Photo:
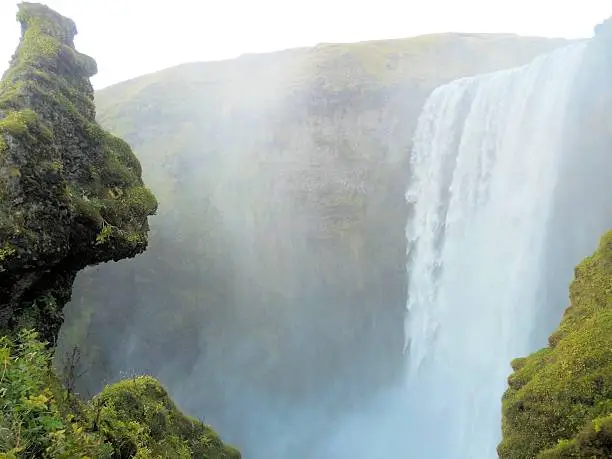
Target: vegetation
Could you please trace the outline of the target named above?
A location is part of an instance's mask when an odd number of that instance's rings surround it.
[[[67,458],[72,457],[111,457],[112,448],[104,442],[101,436],[87,430],[87,413],[85,408],[67,394],[49,369],[50,352],[34,331],[21,331],[14,342],[5,336],[0,338],[0,363],[2,370],[0,381],[0,451],[6,458],[29,457]]]
[[[214,431],[197,420],[186,417],[178,411],[161,385],[151,377],[139,376],[107,387],[90,404],[82,404],[58,380],[50,368],[51,355],[45,343],[39,341],[36,331],[20,331],[14,342],[5,336],[0,339],[0,456],[8,459],[20,457],[63,458],[110,458],[114,457],[161,458],[191,458],[240,459],[240,453],[230,446],[224,445]]]
[[[224,445],[217,434],[209,427],[194,419],[184,416],[176,407],[163,387],[153,378],[146,376],[138,376],[106,387],[91,403],[95,413],[95,424],[102,434],[114,447],[120,457],[199,458],[238,459],[242,456],[232,447]]]
[[[542,452],[537,456],[541,459],[559,459],[582,458],[605,458],[610,457],[612,440],[612,415],[604,417],[597,418],[590,422],[571,440],[560,440],[556,446]]]
[[[44,297],[46,292],[33,291],[44,285],[51,291],[56,309],[39,331],[48,342],[54,340],[62,320],[61,309],[69,297],[74,273],[86,265],[132,257],[144,250],[148,242],[148,217],[156,212],[158,202],[142,181],[140,164],[128,144],[100,128],[96,122],[92,88],[88,78],[96,72],[95,60],[74,50],[73,40],[77,30],[74,22],[43,5],[21,2],[17,19],[22,23],[22,37],[9,68],[0,82],[0,241],[12,249],[2,251],[0,275],[0,306],[8,311],[0,324],[0,329],[5,330],[30,322],[18,316],[29,316],[28,307],[36,303],[36,297]],[[45,280],[37,286],[32,268],[44,273]]]
[[[508,380],[509,387],[503,399],[503,440],[498,449],[501,458],[508,459],[534,457],[551,459],[576,457],[601,458],[612,457],[612,232],[608,232],[602,239],[598,250],[577,267],[575,278],[570,289],[571,306],[567,309],[559,329],[549,337],[549,346],[525,358],[517,359],[511,363],[515,372]]]
[[[14,112],[9,112],[7,116],[0,121],[0,130],[7,134],[17,137],[25,134],[28,130],[28,126],[34,123],[37,119],[37,115],[32,110],[26,109],[25,110]]]
[[[175,406],[162,386],[151,377],[143,376],[108,386],[88,404],[79,401],[74,391],[78,373],[73,361],[61,382],[51,368],[52,353],[49,342],[55,342],[63,317],[62,310],[70,295],[75,273],[86,265],[133,256],[147,248],[148,216],[156,212],[157,200],[142,181],[140,164],[127,143],[106,132],[96,124],[92,89],[88,79],[97,70],[94,60],[75,51],[73,43],[76,27],[72,21],[39,4],[21,3],[18,18],[22,25],[23,36],[14,58],[0,85],[0,356],[0,457],[8,459],[20,457],[62,458],[240,458],[240,453],[223,443],[211,428],[182,414]]]
[[[92,89],[86,78],[95,72],[95,62],[87,56],[79,54],[73,47],[72,39],[77,29],[72,21],[41,5],[25,3],[20,6],[18,17],[24,28],[24,34],[10,68],[4,76],[0,90],[0,108],[5,110],[5,116],[0,120],[1,148],[7,154],[6,165],[20,169],[20,177],[40,176],[48,170],[54,173],[41,178],[41,185],[45,187],[45,180],[62,180],[72,192],[54,195],[55,204],[69,204],[78,220],[82,215],[96,228],[93,238],[106,222],[116,228],[114,246],[124,243],[131,248],[135,239],[146,241],[146,217],[154,213],[157,207],[156,199],[142,184],[140,164],[126,143],[101,129],[95,122]],[[33,238],[41,238],[29,227],[27,214],[20,231],[32,234]],[[30,161],[21,165],[13,151],[23,151]],[[13,148],[9,149],[6,141],[7,135],[13,139]],[[88,142],[74,145],[76,139],[84,137]],[[28,106],[30,100],[40,101],[34,106]],[[93,203],[88,206],[83,206],[83,201]],[[85,172],[74,174],[79,168]],[[61,153],[71,151],[71,156]],[[100,251],[109,247],[99,247]]]

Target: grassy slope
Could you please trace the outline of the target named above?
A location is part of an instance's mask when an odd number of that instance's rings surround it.
[[[549,337],[549,346],[527,357],[514,360],[512,364],[515,373],[508,379],[509,386],[503,401],[503,428],[504,438],[498,449],[500,457],[504,459],[533,458],[604,458],[612,456],[612,232],[608,232],[602,239],[598,250],[579,265],[570,289],[571,306],[567,309],[559,329]]]
[[[141,104],[154,105],[162,101],[171,112],[175,105],[186,103],[188,108],[194,108],[189,102],[189,95],[196,91],[210,96],[210,103],[221,95],[223,104],[235,104],[245,107],[266,97],[308,90],[317,85],[330,93],[350,90],[369,91],[400,84],[412,83],[428,92],[440,84],[459,77],[511,67],[525,63],[537,55],[567,43],[566,39],[549,39],[499,34],[457,34],[447,33],[400,39],[375,41],[347,44],[321,44],[316,47],[290,50],[268,54],[246,55],[234,60],[185,64],[140,77],[103,89],[96,94],[99,118],[103,125],[123,134],[128,134],[133,126],[135,112],[146,107]],[[266,87],[265,81],[273,81],[272,88]]]
[[[386,85],[402,83],[407,79],[420,81],[432,88],[445,81],[463,76],[506,68],[525,63],[537,55],[568,43],[566,39],[552,39],[501,34],[462,34],[448,33],[421,36],[403,39],[373,41],[345,44],[321,44],[314,47],[288,50],[274,53],[245,55],[233,60],[185,64],[140,77],[103,89],[97,93],[99,110],[104,117],[109,116],[111,107],[130,104],[130,99],[148,86],[165,82],[222,86],[232,86],[235,81],[255,81],[276,76],[280,70],[283,76],[281,90],[299,90],[311,86],[319,76],[323,79],[326,88],[334,90],[379,88]]]

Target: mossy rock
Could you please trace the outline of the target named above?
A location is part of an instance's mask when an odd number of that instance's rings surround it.
[[[83,403],[67,390],[50,367],[52,353],[39,338],[39,334],[32,330],[20,330],[14,339],[4,336],[0,338],[0,364],[2,368],[2,385],[0,409],[0,458],[13,459],[18,457],[71,458],[170,458],[240,459],[240,453],[230,446],[224,444],[211,428],[182,414],[175,406],[162,386],[152,377],[138,377],[108,386],[89,404]]]
[[[223,443],[217,433],[208,426],[195,419],[186,416],[180,412],[158,381],[149,376],[139,376],[106,387],[92,402],[92,408],[94,412],[96,427],[122,457],[189,458],[193,457],[200,458],[238,459],[242,456],[236,449]]]
[[[612,232],[608,232],[602,239],[596,252],[585,260],[576,268],[575,277],[570,289],[571,306],[567,309],[559,328],[549,339],[549,346],[527,357],[513,361],[514,372],[508,379],[509,387],[503,398],[503,440],[497,449],[501,459],[535,458],[604,458],[612,456]]]
[[[127,143],[103,130],[96,122],[93,92],[89,77],[97,72],[94,59],[75,51],[73,40],[77,30],[73,21],[40,4],[20,3],[17,17],[23,27],[21,41],[0,84],[0,243],[11,250],[2,250],[0,260],[0,308],[8,312],[0,317],[0,330],[10,330],[24,324],[23,316],[34,317],[28,311],[38,298],[55,295],[56,310],[38,327],[46,341],[53,342],[62,320],[61,310],[69,295],[75,273],[87,265],[135,256],[145,250],[148,240],[148,217],[156,212],[158,202],[143,182],[140,163]]]

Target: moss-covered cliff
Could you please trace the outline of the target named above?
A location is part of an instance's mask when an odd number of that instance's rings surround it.
[[[211,428],[181,413],[170,399],[164,388],[153,378],[142,376],[108,386],[89,403],[83,404],[74,396],[71,370],[67,371],[60,380],[51,368],[51,345],[55,343],[63,317],[62,308],[69,299],[76,272],[86,266],[135,256],[147,248],[148,218],[157,208],[156,199],[142,181],[140,164],[127,143],[103,130],[96,122],[92,88],[88,79],[96,72],[96,61],[75,51],[73,41],[76,31],[74,22],[40,4],[20,3],[18,17],[22,27],[22,37],[9,69],[3,76],[0,86],[0,456],[9,459],[21,457],[70,458],[76,457],[115,458],[240,458],[239,452],[224,444]]]
[[[503,440],[497,449],[502,459],[543,458],[612,458],[612,232],[608,232],[602,239],[597,251],[578,265],[570,291],[571,306],[566,310],[560,328],[549,337],[549,346],[525,358],[515,359],[512,363],[514,372],[508,379],[509,387],[503,399]]]
[[[76,31],[75,23],[40,4],[21,3],[18,18],[22,25],[22,38],[9,68],[2,78],[0,96],[0,330],[37,326],[45,340],[53,341],[62,321],[62,308],[69,298],[73,280],[77,271],[88,265],[131,257],[143,251],[147,245],[148,217],[156,211],[156,200],[142,182],[140,164],[126,143],[101,129],[96,122],[92,88],[88,79],[96,72],[96,61],[75,50],[73,42]]]

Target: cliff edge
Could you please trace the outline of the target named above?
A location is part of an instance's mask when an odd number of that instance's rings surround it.
[[[98,71],[95,60],[75,50],[73,40],[77,32],[74,22],[39,4],[21,3],[18,14],[22,32],[21,41],[0,84],[0,329],[4,331],[36,326],[44,339],[53,343],[62,321],[62,308],[69,299],[73,280],[78,271],[88,265],[135,256],[147,247],[148,217],[155,212],[158,203],[142,182],[140,163],[124,141],[104,131],[96,122],[92,87],[88,79]]]
[[[133,257],[147,248],[148,216],[156,212],[157,200],[143,184],[140,164],[126,142],[106,132],[96,123],[92,87],[88,79],[97,72],[95,60],[75,50],[73,40],[77,30],[73,21],[40,4],[20,3],[17,17],[22,27],[22,38],[11,63],[0,84],[0,367],[0,457],[9,459],[18,457],[175,458],[205,457],[224,459],[240,459],[240,452],[224,443],[210,427],[180,412],[159,382],[149,376],[140,376],[108,386],[87,404],[81,402],[74,392],[71,367],[59,378],[51,369],[52,348],[63,320],[62,309],[69,299],[76,272],[88,265]]]

